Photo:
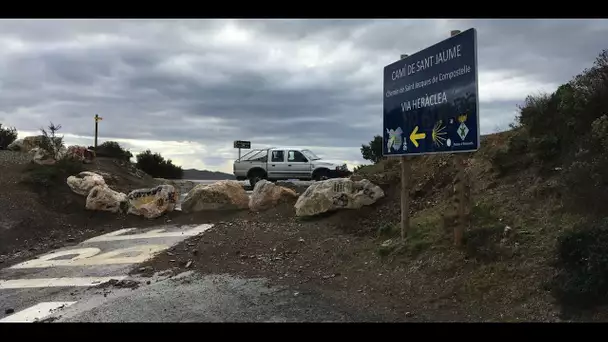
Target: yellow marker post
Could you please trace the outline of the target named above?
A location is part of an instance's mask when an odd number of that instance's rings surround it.
[[[98,142],[98,122],[104,119],[97,114],[96,114],[94,118],[95,118],[95,136],[94,145],[95,151],[97,150]]]

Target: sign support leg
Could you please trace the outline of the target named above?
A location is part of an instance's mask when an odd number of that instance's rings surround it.
[[[241,156],[241,148],[238,148],[238,159],[240,162]]]
[[[404,241],[409,230],[409,182],[410,176],[411,166],[408,161],[406,156],[402,156],[400,162],[401,160],[401,225],[401,237],[402,241]],[[404,59],[408,57],[408,54],[402,54],[399,58]],[[406,135],[404,138],[405,139],[409,138]]]
[[[454,159],[457,170],[457,181],[456,194],[458,203],[457,208],[458,222],[454,229],[454,245],[458,247],[462,246],[463,242],[464,233],[466,225],[465,211],[467,203],[464,202],[466,198],[465,193],[467,187],[465,169],[466,166],[465,161],[465,156],[462,154],[456,154]],[[459,30],[452,30],[449,35],[452,37],[462,32]]]
[[[409,230],[409,182],[410,176],[411,166],[406,156],[402,156],[401,158],[401,239],[405,240],[407,233]]]
[[[454,233],[454,245],[460,247],[463,243],[463,239],[466,222],[465,213],[465,187],[467,186],[466,181],[464,156],[460,155],[455,155],[455,165],[457,168],[457,189],[456,187],[458,205],[457,208],[458,222],[455,228]]]

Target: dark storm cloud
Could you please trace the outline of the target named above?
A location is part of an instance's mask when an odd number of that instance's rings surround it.
[[[513,122],[517,107],[528,93],[551,89],[588,67],[605,45],[608,28],[606,20],[209,20],[7,20],[0,23],[0,42],[4,48],[0,55],[0,119],[24,131],[34,131],[50,121],[61,123],[66,133],[87,137],[92,134],[93,115],[99,113],[104,119],[99,128],[102,136],[120,139],[127,146],[141,150],[142,146],[136,140],[161,141],[154,147],[192,168],[194,161],[226,170],[233,155],[232,140],[249,138],[256,145],[293,145],[318,146],[319,154],[355,161],[360,160],[359,146],[381,132],[382,91],[381,68],[397,59],[401,53],[413,53],[447,37],[452,29],[477,28],[479,49],[481,120],[482,133],[490,133]],[[172,142],[192,142],[188,145]]]

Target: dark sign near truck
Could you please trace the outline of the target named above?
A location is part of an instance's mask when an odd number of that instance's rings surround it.
[[[238,141],[234,141],[234,148],[243,149],[250,149],[251,147],[251,142],[249,141],[244,141],[236,140]]]

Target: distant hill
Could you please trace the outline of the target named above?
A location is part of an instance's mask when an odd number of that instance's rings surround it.
[[[191,169],[187,169],[183,171],[183,175],[182,179],[191,180],[222,180],[231,179],[229,180],[235,179],[235,175],[214,171],[203,170]]]

